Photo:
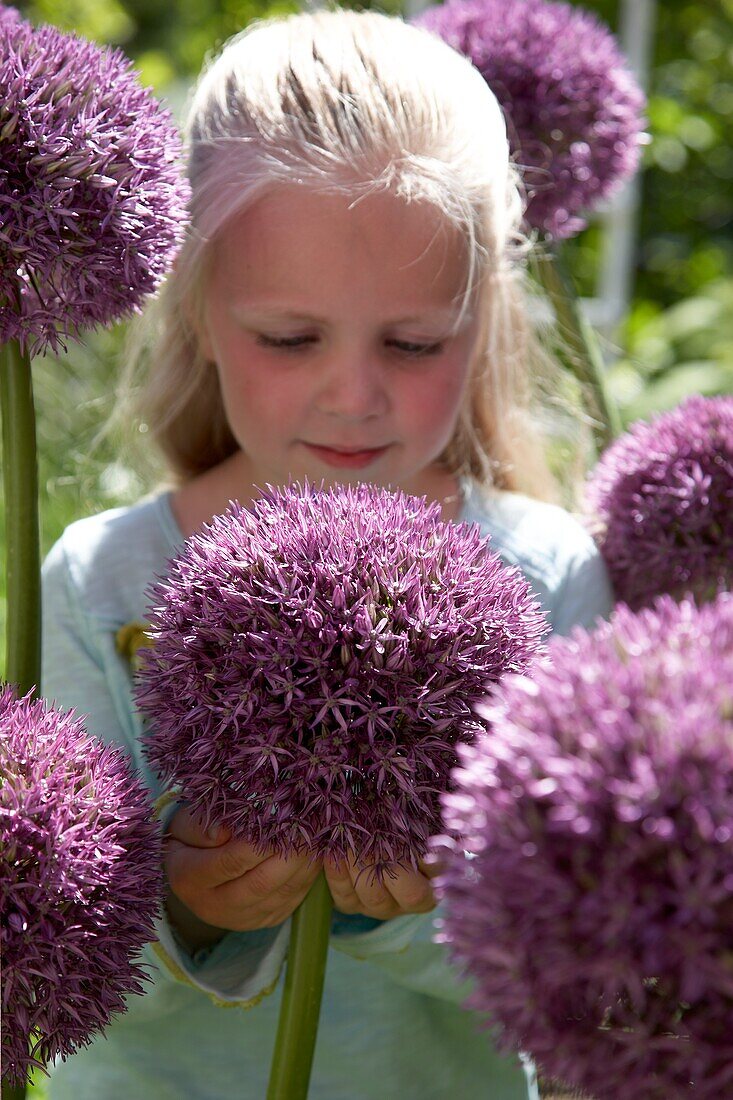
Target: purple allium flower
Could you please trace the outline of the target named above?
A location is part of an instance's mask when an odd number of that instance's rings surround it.
[[[258,847],[342,858],[352,851],[380,877],[393,864],[415,865],[439,826],[439,794],[446,786],[458,742],[471,739],[483,725],[470,706],[507,670],[523,670],[538,649],[546,624],[520,572],[503,566],[477,528],[441,522],[439,508],[423,500],[365,486],[324,491],[296,485],[258,500],[250,513],[237,504],[189,541],[166,579],[151,589],[153,646],[143,654],[139,701],[153,728],[145,736],[145,754],[165,782],[174,782],[207,823],[217,821]]]
[[[471,1006],[488,1013],[505,1046],[530,1052],[549,1075],[583,1088],[598,1100],[678,1100],[719,1100],[733,1088],[733,598],[726,594],[701,608],[663,596],[655,607],[635,614],[622,604],[607,624],[550,643],[549,658],[528,677],[508,677],[482,713],[491,723],[488,733],[460,751],[461,767],[453,774],[457,790],[443,799],[446,827],[455,840],[439,885],[447,909],[442,934],[456,960],[476,979]]]
[[[179,170],[180,141],[169,115],[137,81],[128,61],[120,51],[101,48],[74,35],[7,17],[0,19],[0,344],[14,338],[33,353],[56,347],[85,327],[109,323],[139,308],[142,301],[159,284],[182,237],[188,191]]]
[[[504,110],[513,157],[522,168],[529,200],[525,218],[530,226],[554,238],[570,237],[586,225],[581,215],[609,197],[637,168],[643,136],[644,97],[610,31],[593,15],[570,4],[535,0],[450,0],[421,14],[414,22],[443,38],[448,44],[469,58],[486,80]]]
[[[17,24],[21,19],[20,13],[13,7],[2,4],[0,4],[0,26],[4,25],[8,26],[12,24]]]
[[[125,1010],[124,995],[144,992],[142,982],[151,979],[131,958],[152,937],[162,895],[162,842],[146,791],[133,773],[125,752],[88,737],[80,720],[27,697],[17,700],[8,686],[0,692],[0,943],[2,951],[2,1081],[22,1085],[32,1065],[41,1066],[57,1056],[64,1058],[89,1042],[91,1033],[107,1025],[112,1015]]]
[[[730,589],[733,578],[733,396],[691,397],[675,409],[648,422],[638,421],[602,455],[590,479],[587,492],[587,509],[598,529],[597,539],[619,599],[638,609],[663,593],[679,597],[688,592],[700,600],[712,597],[719,589]]]

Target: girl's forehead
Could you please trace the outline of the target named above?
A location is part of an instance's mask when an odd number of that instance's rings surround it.
[[[468,252],[464,237],[442,211],[428,202],[409,201],[387,190],[358,195],[289,186],[274,189],[234,216],[218,236],[213,246],[215,266],[232,277],[238,274],[250,281],[253,277],[265,284],[270,276],[279,284],[284,280],[331,269],[356,275],[360,267],[393,273],[418,282],[426,278],[453,281],[464,281]]]
[[[232,224],[255,237],[259,234],[270,234],[274,228],[281,227],[289,232],[316,231],[328,234],[329,229],[351,232],[356,234],[377,228],[380,224],[395,225],[400,224],[411,233],[419,231],[433,235],[437,232],[447,233],[454,228],[448,217],[433,204],[426,201],[410,201],[392,191],[383,189],[360,193],[344,190],[321,190],[305,186],[281,185],[273,188],[232,219]]]

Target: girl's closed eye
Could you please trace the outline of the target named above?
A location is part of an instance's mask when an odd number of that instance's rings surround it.
[[[271,336],[263,333],[259,333],[256,338],[256,343],[260,346],[279,350],[296,351],[309,345],[317,341],[317,337],[309,335],[281,336]]]
[[[276,350],[291,351],[299,351],[318,342],[318,337],[313,335],[275,336],[261,333],[256,336],[256,342],[260,346]],[[413,341],[390,339],[385,342],[386,346],[409,358],[415,358],[439,354],[444,348],[443,342],[424,343]]]
[[[443,344],[440,340],[432,343],[424,343],[400,340],[389,340],[386,344],[406,356],[411,357],[419,357],[439,354],[443,349]]]

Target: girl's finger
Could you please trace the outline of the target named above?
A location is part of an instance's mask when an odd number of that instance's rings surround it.
[[[391,896],[402,911],[412,913],[428,912],[435,908],[436,902],[429,879],[421,872],[410,869],[400,869],[394,878],[385,876],[385,884]]]
[[[359,912],[359,899],[354,887],[348,865],[344,862],[324,860],[324,871],[331,895],[336,909],[345,914],[353,914]]]
[[[197,890],[212,888],[241,877],[263,860],[262,854],[257,854],[248,843],[240,841],[230,841],[215,847],[200,847],[170,837],[166,842],[165,866],[169,882],[176,893],[192,885]]]
[[[165,835],[191,847],[204,848],[218,847],[231,839],[231,833],[222,826],[214,825],[210,830],[206,830],[200,818],[194,814],[188,805],[182,805],[171,818]]]
[[[266,902],[275,895],[283,902],[289,902],[294,899],[302,900],[319,872],[319,863],[300,856],[285,857],[277,855],[266,857],[259,855],[256,865],[245,868],[237,879],[222,882],[217,888],[217,893],[221,893],[223,901],[227,895],[236,896],[245,896],[248,901],[259,901]],[[236,852],[232,857],[236,859]]]
[[[358,867],[353,861],[349,860],[349,869],[355,891],[359,900],[359,911],[380,919],[388,919],[399,914],[399,905],[395,900],[388,886],[389,878],[386,874],[381,882],[375,875],[372,867]]]
[[[444,868],[444,863],[437,855],[429,854],[418,862],[418,868],[421,873],[429,879],[435,878],[443,872]]]

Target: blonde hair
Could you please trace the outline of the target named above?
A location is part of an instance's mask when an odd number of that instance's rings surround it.
[[[226,420],[216,374],[198,347],[203,295],[214,240],[230,220],[278,182],[358,195],[385,189],[407,200],[433,203],[464,236],[469,257],[462,306],[477,300],[481,333],[472,366],[470,390],[453,437],[441,459],[456,475],[470,476],[483,485],[516,490],[547,499],[556,498],[537,415],[537,392],[553,367],[528,316],[521,232],[522,205],[516,172],[510,162],[504,121],[497,101],[478,71],[463,57],[428,32],[377,12],[315,11],[256,23],[230,40],[203,73],[193,94],[185,134],[192,191],[191,227],[174,269],[128,348],[129,380],[147,360],[149,368],[135,403],[177,480],[186,480],[218,464],[238,448]]]

